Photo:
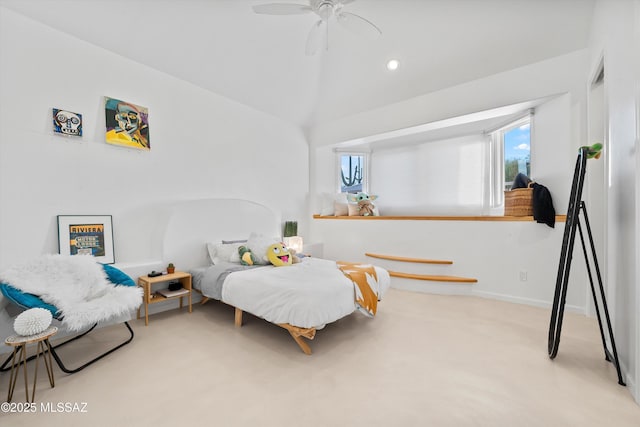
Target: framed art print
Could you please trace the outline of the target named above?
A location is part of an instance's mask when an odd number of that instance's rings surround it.
[[[54,134],[70,136],[82,137],[82,114],[76,113],[66,110],[55,108],[52,109],[53,117],[53,130]]]
[[[148,109],[131,103],[109,97],[105,97],[105,117],[106,129],[105,138],[106,142],[110,144],[133,148],[150,151],[151,146],[149,136]]]
[[[89,255],[95,257],[97,262],[108,264],[112,264],[115,262],[113,241],[112,220],[111,215],[58,215],[59,253],[65,255]]]

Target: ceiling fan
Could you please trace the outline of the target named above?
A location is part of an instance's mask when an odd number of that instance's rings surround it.
[[[324,40],[326,49],[328,49],[328,36],[329,18],[334,17],[338,23],[348,30],[355,33],[369,38],[374,39],[381,35],[381,30],[374,24],[368,20],[356,14],[343,11],[344,6],[356,0],[309,0],[309,4],[283,3],[271,3],[253,6],[253,11],[258,14],[281,15],[290,15],[314,13],[320,18],[312,27],[308,35],[306,43],[306,55],[314,55],[322,43],[324,34],[326,36]]]

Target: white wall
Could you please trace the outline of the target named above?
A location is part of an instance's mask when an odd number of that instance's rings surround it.
[[[392,270],[418,274],[447,275],[474,278],[479,281],[472,285],[447,284],[392,278],[392,287],[431,293],[469,294],[544,307],[549,307],[553,297],[564,227],[562,222],[555,229],[533,222],[408,220],[383,220],[314,219],[313,228],[322,239],[325,258],[367,262],[372,262]],[[572,273],[566,301],[567,311],[584,312],[586,295],[583,281],[575,280],[585,268],[581,258],[576,256],[572,265]],[[396,262],[366,257],[365,252],[420,258],[454,261],[452,265],[434,265]],[[526,273],[526,282],[520,279],[520,272]],[[541,352],[546,348],[546,343],[541,342]]]
[[[607,239],[607,263],[605,267],[608,298],[619,356],[625,372],[628,386],[640,403],[640,306],[638,268],[640,242],[637,205],[640,180],[637,167],[640,161],[638,149],[638,106],[640,102],[637,86],[640,82],[638,65],[640,44],[638,38],[640,27],[640,2],[635,0],[605,1],[601,0],[597,3],[591,36],[589,70],[593,75],[603,57],[605,73],[604,93],[605,114],[608,121],[608,152],[604,153],[609,178],[606,183],[606,218],[605,231]]]
[[[245,198],[267,205],[283,219],[297,219],[303,231],[307,217],[308,165],[308,147],[302,131],[290,124],[74,38],[0,7],[0,237],[0,269],[42,253],[56,253],[58,249],[56,214],[113,214],[116,262],[131,263],[160,259],[162,251],[153,238],[157,223],[154,206],[177,200],[219,197]],[[149,108],[151,151],[145,152],[108,145],[104,142],[105,125],[103,99],[104,95],[132,102]],[[51,107],[68,109],[83,114],[84,135],[80,140],[55,136],[51,132]]]

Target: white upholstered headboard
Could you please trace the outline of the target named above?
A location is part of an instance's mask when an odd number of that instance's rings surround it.
[[[178,270],[185,271],[195,267],[209,265],[206,243],[249,238],[250,232],[256,232],[271,236],[281,236],[281,222],[274,212],[265,206],[251,201],[236,199],[203,199],[180,202],[172,205],[169,209],[162,240],[163,258],[164,262],[173,262]]]

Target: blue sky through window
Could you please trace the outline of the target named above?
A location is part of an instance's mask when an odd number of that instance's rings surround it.
[[[505,160],[516,159],[525,159],[530,153],[530,124],[526,123],[509,131],[504,134],[504,148]]]

